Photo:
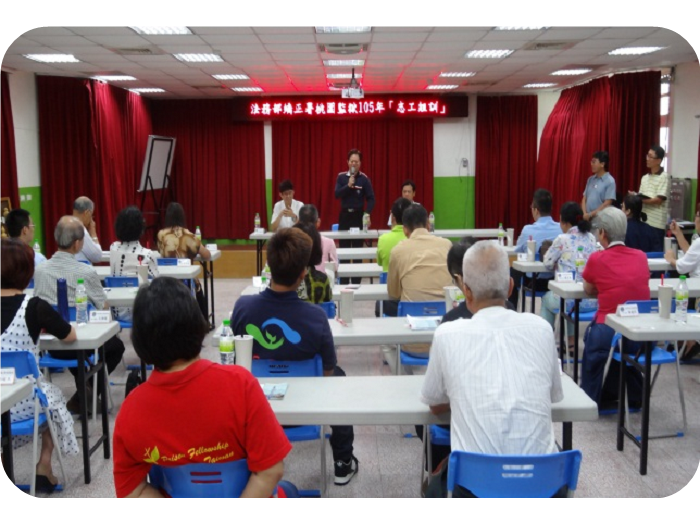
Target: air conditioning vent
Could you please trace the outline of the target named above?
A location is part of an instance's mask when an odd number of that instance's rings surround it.
[[[162,50],[155,46],[146,46],[148,47],[126,48],[110,48],[111,51],[117,54],[127,56],[139,55],[143,56],[156,55],[161,55],[165,54]]]
[[[579,42],[577,41],[537,41],[529,44],[523,47],[522,50],[531,51],[544,51],[565,50],[571,48]]]
[[[348,55],[357,54],[368,50],[368,44],[359,44],[355,43],[351,44],[344,44],[330,43],[328,44],[319,44],[319,51],[331,54],[340,55]]]

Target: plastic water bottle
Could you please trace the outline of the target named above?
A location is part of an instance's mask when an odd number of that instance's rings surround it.
[[[583,247],[579,246],[576,253],[575,264],[576,271],[575,278],[576,282],[583,282],[582,274],[584,270],[586,264],[586,260]]]
[[[219,347],[221,362],[224,365],[233,365],[235,362],[235,350],[233,333],[230,326],[230,320],[227,319],[223,321],[223,327],[219,341]]]
[[[202,237],[201,230],[199,226],[196,227],[195,236],[200,242],[201,244]]]
[[[254,223],[254,229],[257,229],[261,227],[261,223],[260,214],[258,213],[255,214]]]
[[[429,222],[429,230],[431,233],[435,231],[435,216],[433,212],[431,210],[431,214],[430,212],[428,220]]]
[[[83,279],[78,279],[75,294],[76,318],[77,325],[85,325],[88,321],[88,314],[87,310],[88,306],[88,299],[86,290]]]
[[[261,283],[262,281],[261,290],[263,290],[270,286],[271,278],[271,272],[268,264],[266,263],[263,269],[261,276]]]
[[[504,229],[503,228],[502,223],[499,223],[498,232],[498,242],[499,246],[504,246],[505,234],[506,234]]]
[[[364,212],[362,221],[363,231],[366,232],[367,232],[369,227],[369,214],[365,213]]]
[[[689,293],[685,275],[681,275],[679,283],[676,288],[675,293],[675,305],[676,303],[675,318],[676,322],[685,324],[687,321],[687,313]]]
[[[35,252],[40,254],[41,252],[41,248],[38,242],[36,241],[34,242],[33,248]]]

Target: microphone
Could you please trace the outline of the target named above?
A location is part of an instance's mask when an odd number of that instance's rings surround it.
[[[351,176],[354,176],[355,174],[355,168],[353,165],[350,169]]]

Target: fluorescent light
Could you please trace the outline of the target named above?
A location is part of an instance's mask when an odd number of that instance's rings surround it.
[[[316,34],[317,33],[366,33],[371,31],[371,26],[355,26],[351,27],[315,27]]]
[[[133,81],[137,80],[134,76],[120,75],[108,75],[106,76],[96,76],[91,78],[105,82]]]
[[[192,34],[188,27],[184,27],[151,26],[145,27],[138,27],[130,26],[136,33],[146,35],[181,35]]]
[[[450,85],[434,84],[426,87],[426,89],[431,90],[451,89],[455,89],[459,87],[458,85]]]
[[[552,72],[551,75],[562,76],[571,76],[580,75],[588,73],[592,71],[592,69],[565,69]]]
[[[177,59],[184,62],[223,62],[221,56],[215,54],[197,53],[182,53],[172,55]]]
[[[249,80],[249,76],[244,74],[220,74],[218,75],[212,75],[214,79],[221,80]]]
[[[358,66],[364,66],[365,60],[359,59],[353,60],[323,60],[325,67],[336,67],[343,66],[347,67]]]
[[[258,87],[233,87],[232,90],[238,92],[262,92],[263,90],[262,88]]]
[[[128,90],[138,93],[161,93],[165,92],[165,90],[160,88],[133,88]]]
[[[555,83],[531,83],[533,84],[528,84],[521,87],[525,88],[545,88],[552,87],[558,85]]]
[[[471,72],[443,72],[438,76],[443,77],[471,77],[475,75],[477,73]]]
[[[508,56],[513,53],[513,50],[474,50],[466,53],[465,58],[489,59],[492,58],[503,58]]]
[[[333,74],[328,74],[325,76],[329,79],[351,79],[353,75],[351,74],[353,73],[331,73]],[[356,73],[354,78],[362,78],[362,74],[360,73]]]
[[[498,26],[500,27],[495,27],[494,30],[502,31],[528,30],[542,30],[548,28],[546,27],[526,27],[504,26]]]
[[[652,53],[657,51],[663,49],[663,47],[622,47],[609,52],[608,55],[642,55]]]
[[[27,58],[35,61],[47,63],[76,63],[81,61],[77,59],[71,54],[59,54],[28,54],[22,55]]]

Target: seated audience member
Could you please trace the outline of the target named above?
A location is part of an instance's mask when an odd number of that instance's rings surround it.
[[[562,233],[554,239],[553,243],[547,250],[543,261],[546,269],[576,274],[576,261],[579,248],[583,248],[583,254],[585,262],[596,249],[596,238],[590,233],[591,223],[583,218],[583,211],[577,202],[569,201],[562,205],[560,212],[560,225]],[[542,299],[541,315],[553,328],[556,315],[560,307],[560,297],[548,290]],[[579,312],[592,311],[597,308],[597,300],[584,299],[579,306]],[[573,348],[574,340],[574,327],[573,322],[567,320],[568,345]],[[570,312],[573,308],[573,300],[566,300],[566,310]]]
[[[113,472],[117,497],[158,497],[162,494],[148,483],[147,476],[153,463],[166,467],[195,463],[225,462],[246,459],[252,474],[241,497],[269,497],[283,473],[283,461],[291,447],[256,379],[242,366],[225,366],[200,358],[203,340],[209,329],[187,287],[176,279],[162,276],[139,290],[134,304],[132,340],[137,355],[155,368],[147,381],[136,388],[125,399],[115,421]]]
[[[550,192],[544,189],[537,189],[534,194],[531,209],[532,215],[535,222],[525,226],[517,240],[515,253],[527,253],[527,243],[531,236],[536,243],[536,253],[538,253],[544,241],[553,241],[561,232],[560,225],[551,218],[552,202],[552,196]],[[521,284],[521,278],[526,287],[531,288],[532,280],[521,272],[511,268],[510,274],[514,281],[515,285],[508,300],[517,307],[519,295],[518,288]],[[553,278],[553,273],[539,273],[535,283],[535,291],[547,292],[548,288],[548,281]]]
[[[408,199],[401,197],[394,202],[392,206],[390,218],[391,231],[383,234],[379,237],[377,245],[377,263],[382,266],[383,272],[388,272],[391,253],[394,247],[407,238],[404,232],[402,217],[405,210],[412,204]],[[382,311],[385,316],[396,316],[398,305],[398,300],[383,300]],[[376,302],[375,309],[375,316],[380,317],[379,306],[379,301]]]
[[[334,272],[337,273],[338,267],[338,257],[335,242],[331,239],[321,235],[322,249],[322,258],[320,263],[315,266],[317,270],[325,272],[325,262],[334,262]],[[314,225],[317,230],[320,231],[321,221],[316,207],[312,204],[305,204],[300,208],[298,216],[298,223]]]
[[[663,239],[659,237],[656,231],[646,222],[647,218],[646,214],[642,210],[643,207],[642,200],[639,195],[631,194],[627,194],[623,201],[621,209],[626,214],[627,220],[627,230],[625,238],[625,245],[631,248],[638,249],[646,253],[663,251]]]
[[[2,351],[29,351],[39,358],[37,343],[40,334],[43,330],[67,343],[76,340],[76,329],[69,324],[45,301],[40,298],[25,295],[24,290],[34,274],[34,251],[18,238],[3,239],[1,253],[2,276],[1,280],[2,334],[1,341]],[[73,427],[73,420],[66,407],[66,401],[59,387],[43,380],[41,388],[48,401],[49,407],[52,411],[60,448],[64,455],[77,455],[79,450]],[[47,425],[41,432],[41,451],[39,461],[36,467],[36,492],[53,492],[58,482],[52,470],[51,459],[55,444]],[[10,411],[11,422],[34,417],[34,399],[28,397],[12,407]],[[14,436],[12,446],[18,447],[31,441],[32,436]],[[32,378],[33,386],[36,381]]]
[[[141,212],[136,206],[129,206],[119,212],[115,221],[115,231],[118,241],[113,243],[110,248],[110,271],[112,276],[121,277],[132,277],[137,276],[138,265],[147,265],[149,276],[155,278],[159,276],[156,258],[151,250],[143,247],[139,241],[144,231],[145,223]],[[114,307],[115,319],[127,322],[131,320],[131,308],[127,307]]]
[[[503,306],[514,284],[509,274],[508,256],[504,248],[491,241],[480,241],[468,249],[463,260],[463,288],[467,306],[474,316],[469,320],[461,319],[441,325],[435,331],[430,358],[421,394],[421,401],[428,405],[435,415],[450,411],[451,449],[486,454],[547,454],[557,452],[551,417],[551,404],[563,399],[559,365],[552,328],[542,319],[534,314],[512,312]],[[439,474],[429,485],[426,497],[444,497],[446,493],[447,460],[439,468]],[[455,496],[471,496],[469,490],[455,490]]]
[[[607,376],[603,384],[603,375],[615,330],[605,324],[605,316],[616,312],[617,306],[631,300],[650,300],[650,292],[648,283],[649,273],[647,258],[641,251],[627,247],[624,243],[627,221],[624,213],[616,208],[608,207],[599,212],[593,223],[598,239],[604,250],[592,254],[587,261],[583,274],[584,288],[587,295],[598,298],[598,309],[596,317],[586,330],[584,337],[585,344],[581,372],[581,388],[600,406],[605,407],[618,399],[619,370],[618,363],[612,359]],[[627,388],[630,405],[639,405],[641,397],[641,377],[638,371],[627,367]],[[636,352],[637,344],[626,341],[624,349],[627,352]]]
[[[11,211],[5,216],[5,227],[10,238],[18,238],[28,246],[33,247],[35,232],[35,226],[29,212],[24,209],[19,208]],[[46,257],[39,252],[34,252],[34,266],[46,261]]]
[[[104,309],[108,307],[105,293],[95,269],[77,260],[75,255],[81,251],[84,241],[84,226],[78,219],[72,216],[63,216],[58,222],[54,232],[54,237],[59,250],[46,262],[36,267],[34,279],[35,283],[34,295],[43,299],[55,306],[57,302],[57,280],[61,278],[66,279],[68,306],[75,307],[75,293],[78,279],[83,279],[89,303],[98,309]],[[105,343],[105,361],[110,374],[120,362],[125,349],[123,342],[115,335]],[[51,353],[52,357],[65,360],[78,359],[77,352],[62,350]],[[68,409],[73,412],[79,412],[79,402],[77,392],[67,403]],[[98,378],[98,395],[102,394],[103,380]],[[78,380],[76,368],[69,368],[78,385]],[[93,394],[88,388],[88,399]]]
[[[321,236],[314,225],[305,223],[297,223],[294,227],[299,229],[305,233],[312,239],[313,243],[309,263],[302,281],[297,291],[299,298],[306,302],[316,304],[332,301],[332,283],[325,271],[318,270],[316,267],[322,256]]]
[[[298,220],[298,214],[304,203],[293,199],[294,191],[293,186],[290,180],[286,179],[281,182],[278,187],[280,200],[274,206],[271,220],[270,231],[274,232],[281,228],[292,227]]]
[[[678,245],[678,249],[682,250],[685,254],[678,260],[671,249],[665,253],[664,257],[674,268],[678,273],[694,277],[700,276],[700,242],[696,234],[691,244],[689,245],[682,231],[674,219],[669,227],[670,231],[675,235]],[[681,357],[681,361],[688,361],[697,357],[700,353],[700,345],[695,341],[687,341],[685,349]],[[696,211],[694,222],[697,231],[700,231],[700,205],[698,205]]]
[[[82,249],[74,256],[77,260],[94,264],[102,261],[102,251],[96,229],[96,224],[94,220],[94,204],[88,197],[82,196],[74,200],[73,209],[73,216],[77,218],[84,226],[84,241]]]
[[[210,252],[196,235],[187,229],[185,213],[182,205],[176,202],[171,202],[166,209],[165,218],[165,227],[158,232],[157,238],[158,250],[161,257],[166,258],[187,258],[194,262],[197,255],[206,260],[211,258]],[[195,278],[195,294],[202,313],[206,318],[207,306],[206,301],[199,278]]]
[[[415,184],[413,180],[407,179],[402,184],[402,198],[407,199],[410,204],[416,203],[414,204],[420,205],[419,203],[414,201],[416,190]],[[392,223],[392,214],[390,214],[387,225],[393,228],[395,224]]]
[[[278,360],[306,360],[320,354],[323,362],[324,376],[345,376],[344,371],[337,366],[337,359],[330,326],[325,313],[320,307],[306,303],[298,298],[297,291],[309,263],[313,243],[310,237],[298,228],[286,228],[274,234],[267,244],[267,259],[271,273],[271,286],[259,294],[252,296],[241,296],[236,302],[231,319],[231,327],[235,335],[247,334],[254,337],[253,353],[260,358]],[[330,444],[333,452],[336,485],[346,485],[358,470],[358,461],[353,454],[354,433],[352,426],[331,426]]]

